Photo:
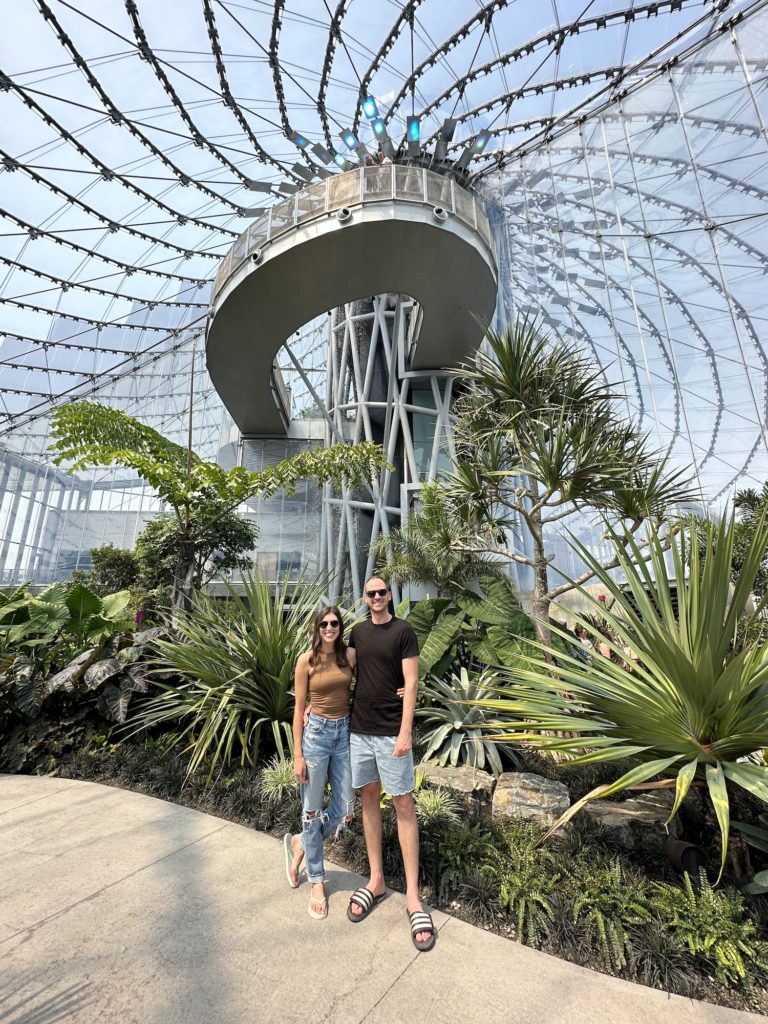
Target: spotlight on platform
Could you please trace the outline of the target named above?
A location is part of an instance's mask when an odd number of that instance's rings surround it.
[[[476,156],[482,153],[491,136],[491,132],[484,128],[475,138],[472,144],[465,149],[454,167],[459,170],[466,170],[472,157]]]
[[[362,111],[367,118],[371,120],[378,117],[378,108],[374,97],[370,95],[362,101]]]
[[[351,130],[344,130],[339,134],[348,149],[352,150],[356,150],[360,144],[358,139]]]
[[[340,167],[342,171],[346,171],[351,170],[353,165],[340,153],[335,153],[333,158],[336,164]]]
[[[324,164],[330,164],[333,160],[333,155],[324,147],[318,143],[311,146],[312,153],[318,157]]]
[[[407,117],[407,138],[408,154],[411,158],[419,156],[421,151],[420,128],[420,122],[418,117],[414,116]]]
[[[376,138],[380,147],[386,156],[392,159],[395,153],[393,145],[387,131],[386,127],[382,118],[378,117],[372,121],[372,127]]]
[[[435,146],[434,154],[434,158],[437,162],[441,162],[445,160],[447,155],[448,144],[452,141],[455,131],[457,120],[453,118],[449,118],[444,121],[439,133]]]

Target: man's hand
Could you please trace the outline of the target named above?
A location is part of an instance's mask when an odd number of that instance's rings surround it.
[[[294,774],[299,783],[304,784],[308,783],[308,778],[306,764],[304,757],[300,754],[297,754],[294,758]]]
[[[405,756],[412,748],[412,735],[410,731],[405,732],[401,731],[397,736],[395,745],[393,751],[393,756],[397,758]]]

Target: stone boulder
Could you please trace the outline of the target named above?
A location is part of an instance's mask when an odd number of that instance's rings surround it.
[[[625,849],[661,853],[668,839],[680,837],[681,827],[678,815],[670,823],[667,830],[664,826],[673,805],[674,795],[669,789],[647,793],[619,802],[598,799],[585,805],[584,811],[604,828],[609,839],[616,845]]]
[[[532,773],[507,772],[501,775],[497,782],[493,797],[492,808],[492,818],[503,821],[514,818],[524,818],[546,827],[551,826],[570,806],[570,795],[567,787],[563,784]]]
[[[417,766],[417,771],[424,775],[426,781],[433,786],[441,786],[450,792],[467,812],[490,816],[492,799],[495,783],[494,777],[491,773],[467,765],[455,766],[442,766],[429,762],[423,762]]]

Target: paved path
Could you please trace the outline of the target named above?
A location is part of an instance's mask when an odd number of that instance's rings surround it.
[[[351,925],[345,915],[347,893],[360,883],[357,876],[329,864],[330,917],[321,923],[307,916],[308,886],[291,892],[284,879],[281,844],[271,837],[202,813],[134,793],[90,783],[20,776],[0,776],[0,1021],[15,1024],[134,1024],[348,1024],[475,1024],[552,1022],[562,1024],[744,1024],[767,1019],[667,995],[576,967],[437,913],[440,937],[434,952],[418,955],[410,943],[404,897],[393,893],[364,923]]]

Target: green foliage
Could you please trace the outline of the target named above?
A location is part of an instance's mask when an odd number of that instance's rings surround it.
[[[35,595],[27,584],[11,592],[0,595],[0,685],[14,694],[16,708],[23,714],[34,717],[46,697],[60,689],[71,690],[98,661],[114,653],[130,641],[129,635],[135,625],[130,610],[130,593],[125,591],[100,597],[81,583],[69,588],[62,584],[55,584]]]
[[[227,512],[217,508],[200,511],[194,525],[195,536],[192,584],[197,590],[219,573],[235,569],[247,571],[251,563],[250,555],[256,545],[258,531],[255,525],[233,511]],[[184,527],[173,514],[165,514],[150,521],[137,539],[136,554],[140,569],[140,583],[149,590],[169,589],[173,586],[181,548],[185,538]]]
[[[552,917],[551,897],[558,891],[562,877],[555,856],[549,848],[539,848],[542,830],[529,822],[518,820],[512,822],[503,834],[503,844],[497,852],[496,870],[499,879],[500,905],[513,916],[518,940],[537,947],[546,933],[546,921]]]
[[[295,798],[299,792],[299,784],[294,773],[292,760],[276,754],[263,768],[261,774],[261,792],[265,800],[270,807],[275,808],[290,798]]]
[[[443,787],[431,787],[420,785],[417,776],[417,786],[414,796],[414,800],[417,817],[421,826],[425,831],[434,833],[442,831],[459,821],[459,806],[457,800],[450,791]]]
[[[570,877],[569,884],[574,892],[573,905],[573,920],[585,922],[585,940],[588,945],[598,947],[611,969],[616,972],[625,966],[631,947],[627,927],[650,920],[651,915],[647,907],[647,888],[638,877],[629,877],[619,861],[606,864],[594,861],[587,863],[583,860],[577,863],[576,874]]]
[[[446,596],[453,586],[466,586],[480,576],[499,575],[501,570],[498,561],[476,552],[456,547],[453,542],[457,529],[452,510],[439,484],[433,483],[424,486],[419,493],[419,506],[410,512],[402,526],[379,538],[370,548],[370,554],[376,559],[377,571],[386,579],[401,584],[412,582],[433,586],[437,597]]]
[[[241,597],[230,587],[228,607],[201,594],[195,596],[192,612],[179,614],[175,637],[158,641],[155,665],[159,691],[143,708],[139,726],[174,730],[174,743],[183,743],[191,752],[190,771],[194,771],[205,762],[211,777],[219,766],[256,764],[265,725],[290,743],[293,708],[292,685],[297,656],[309,646],[313,617],[324,592],[322,583],[284,582],[277,586],[273,597],[266,579],[252,574],[244,576],[244,593]]]
[[[664,455],[653,450],[647,436],[624,417],[623,389],[608,383],[601,368],[568,341],[547,338],[531,319],[518,319],[501,334],[487,329],[484,348],[462,370],[463,380],[469,384],[459,402],[455,430],[457,465],[444,485],[456,529],[450,541],[454,548],[503,554],[534,569],[534,600],[542,639],[547,642],[546,625],[550,600],[570,584],[551,589],[548,577],[552,557],[545,540],[546,527],[560,533],[564,521],[577,512],[593,509],[618,522],[629,521],[635,530],[643,521],[660,519],[669,507],[692,496],[690,484],[668,468]],[[531,538],[531,551],[508,551],[504,530],[514,529],[522,520]]]
[[[422,738],[426,746],[423,761],[433,759],[440,765],[466,764],[479,769],[490,769],[497,778],[504,769],[499,753],[503,753],[514,763],[515,755],[510,745],[487,739],[482,730],[498,721],[493,707],[502,697],[492,689],[496,678],[493,673],[485,672],[476,677],[470,677],[466,669],[462,668],[459,676],[453,675],[446,681],[433,677],[428,678],[423,687],[424,707],[417,709],[416,716],[424,722],[426,730]]]
[[[479,672],[486,666],[505,665],[513,669],[528,651],[528,642],[535,634],[533,622],[522,610],[509,578],[482,577],[480,581],[480,593],[462,588],[453,588],[452,599],[426,599],[416,602],[408,612],[408,620],[416,632],[420,646],[420,675],[423,680],[429,673],[442,677],[463,667]]]
[[[747,843],[763,853],[768,853],[768,828],[761,827],[738,821],[731,821],[732,827],[740,832]],[[748,885],[744,887],[743,892],[748,895],[762,895],[768,892],[768,869],[755,873],[753,880]]]
[[[731,585],[730,570],[734,533],[732,520],[722,523],[709,534],[702,558],[688,529],[681,529],[671,540],[672,574],[668,574],[666,539],[656,530],[649,531],[648,561],[634,540],[614,537],[616,553],[627,584],[619,584],[582,546],[578,549],[610,598],[605,608],[585,591],[581,595],[594,612],[603,616],[619,642],[608,641],[618,659],[595,658],[588,665],[572,654],[557,652],[557,675],[551,672],[552,649],[542,645],[540,653],[528,656],[526,667],[506,676],[516,682],[515,696],[494,704],[494,712],[508,715],[508,725],[498,730],[499,739],[535,742],[543,749],[573,755],[572,765],[632,757],[638,763],[610,784],[598,787],[571,807],[558,825],[578,811],[585,801],[644,784],[660,775],[677,791],[672,818],[695,778],[707,786],[721,833],[721,864],[725,863],[729,825],[729,799],[726,783],[742,787],[760,800],[768,800],[768,768],[743,759],[764,746],[768,728],[768,645],[740,641],[742,622],[756,618],[761,609],[748,616],[744,611],[768,537],[768,525],[763,521],[755,527],[751,547],[736,583]],[[578,620],[596,642],[603,639],[586,616]],[[630,665],[623,664],[624,647],[636,654]]]
[[[136,553],[132,550],[116,548],[111,543],[90,549],[92,568],[87,572],[82,574],[81,582],[91,589],[99,596],[120,591],[130,590],[137,584],[141,567]]]
[[[132,469],[156,491],[161,501],[171,509],[177,524],[177,563],[174,575],[174,596],[177,603],[188,609],[195,574],[204,550],[210,549],[211,533],[218,519],[222,522],[242,503],[256,494],[267,498],[279,490],[291,495],[301,478],[313,478],[320,483],[356,485],[368,481],[386,462],[380,448],[368,442],[337,445],[329,449],[310,449],[258,472],[251,472],[240,466],[226,470],[215,463],[203,461],[195,454],[120,410],[85,401],[60,406],[53,412],[51,430],[56,463],[68,463],[70,472],[91,467],[117,465]]]
[[[732,984],[764,977],[768,969],[768,945],[757,938],[755,925],[743,916],[743,901],[739,893],[732,889],[714,890],[702,871],[695,888],[688,874],[684,876],[682,888],[658,883],[652,889],[651,906],[661,917],[678,942],[685,945],[691,953],[711,964],[716,978],[723,984]]]

